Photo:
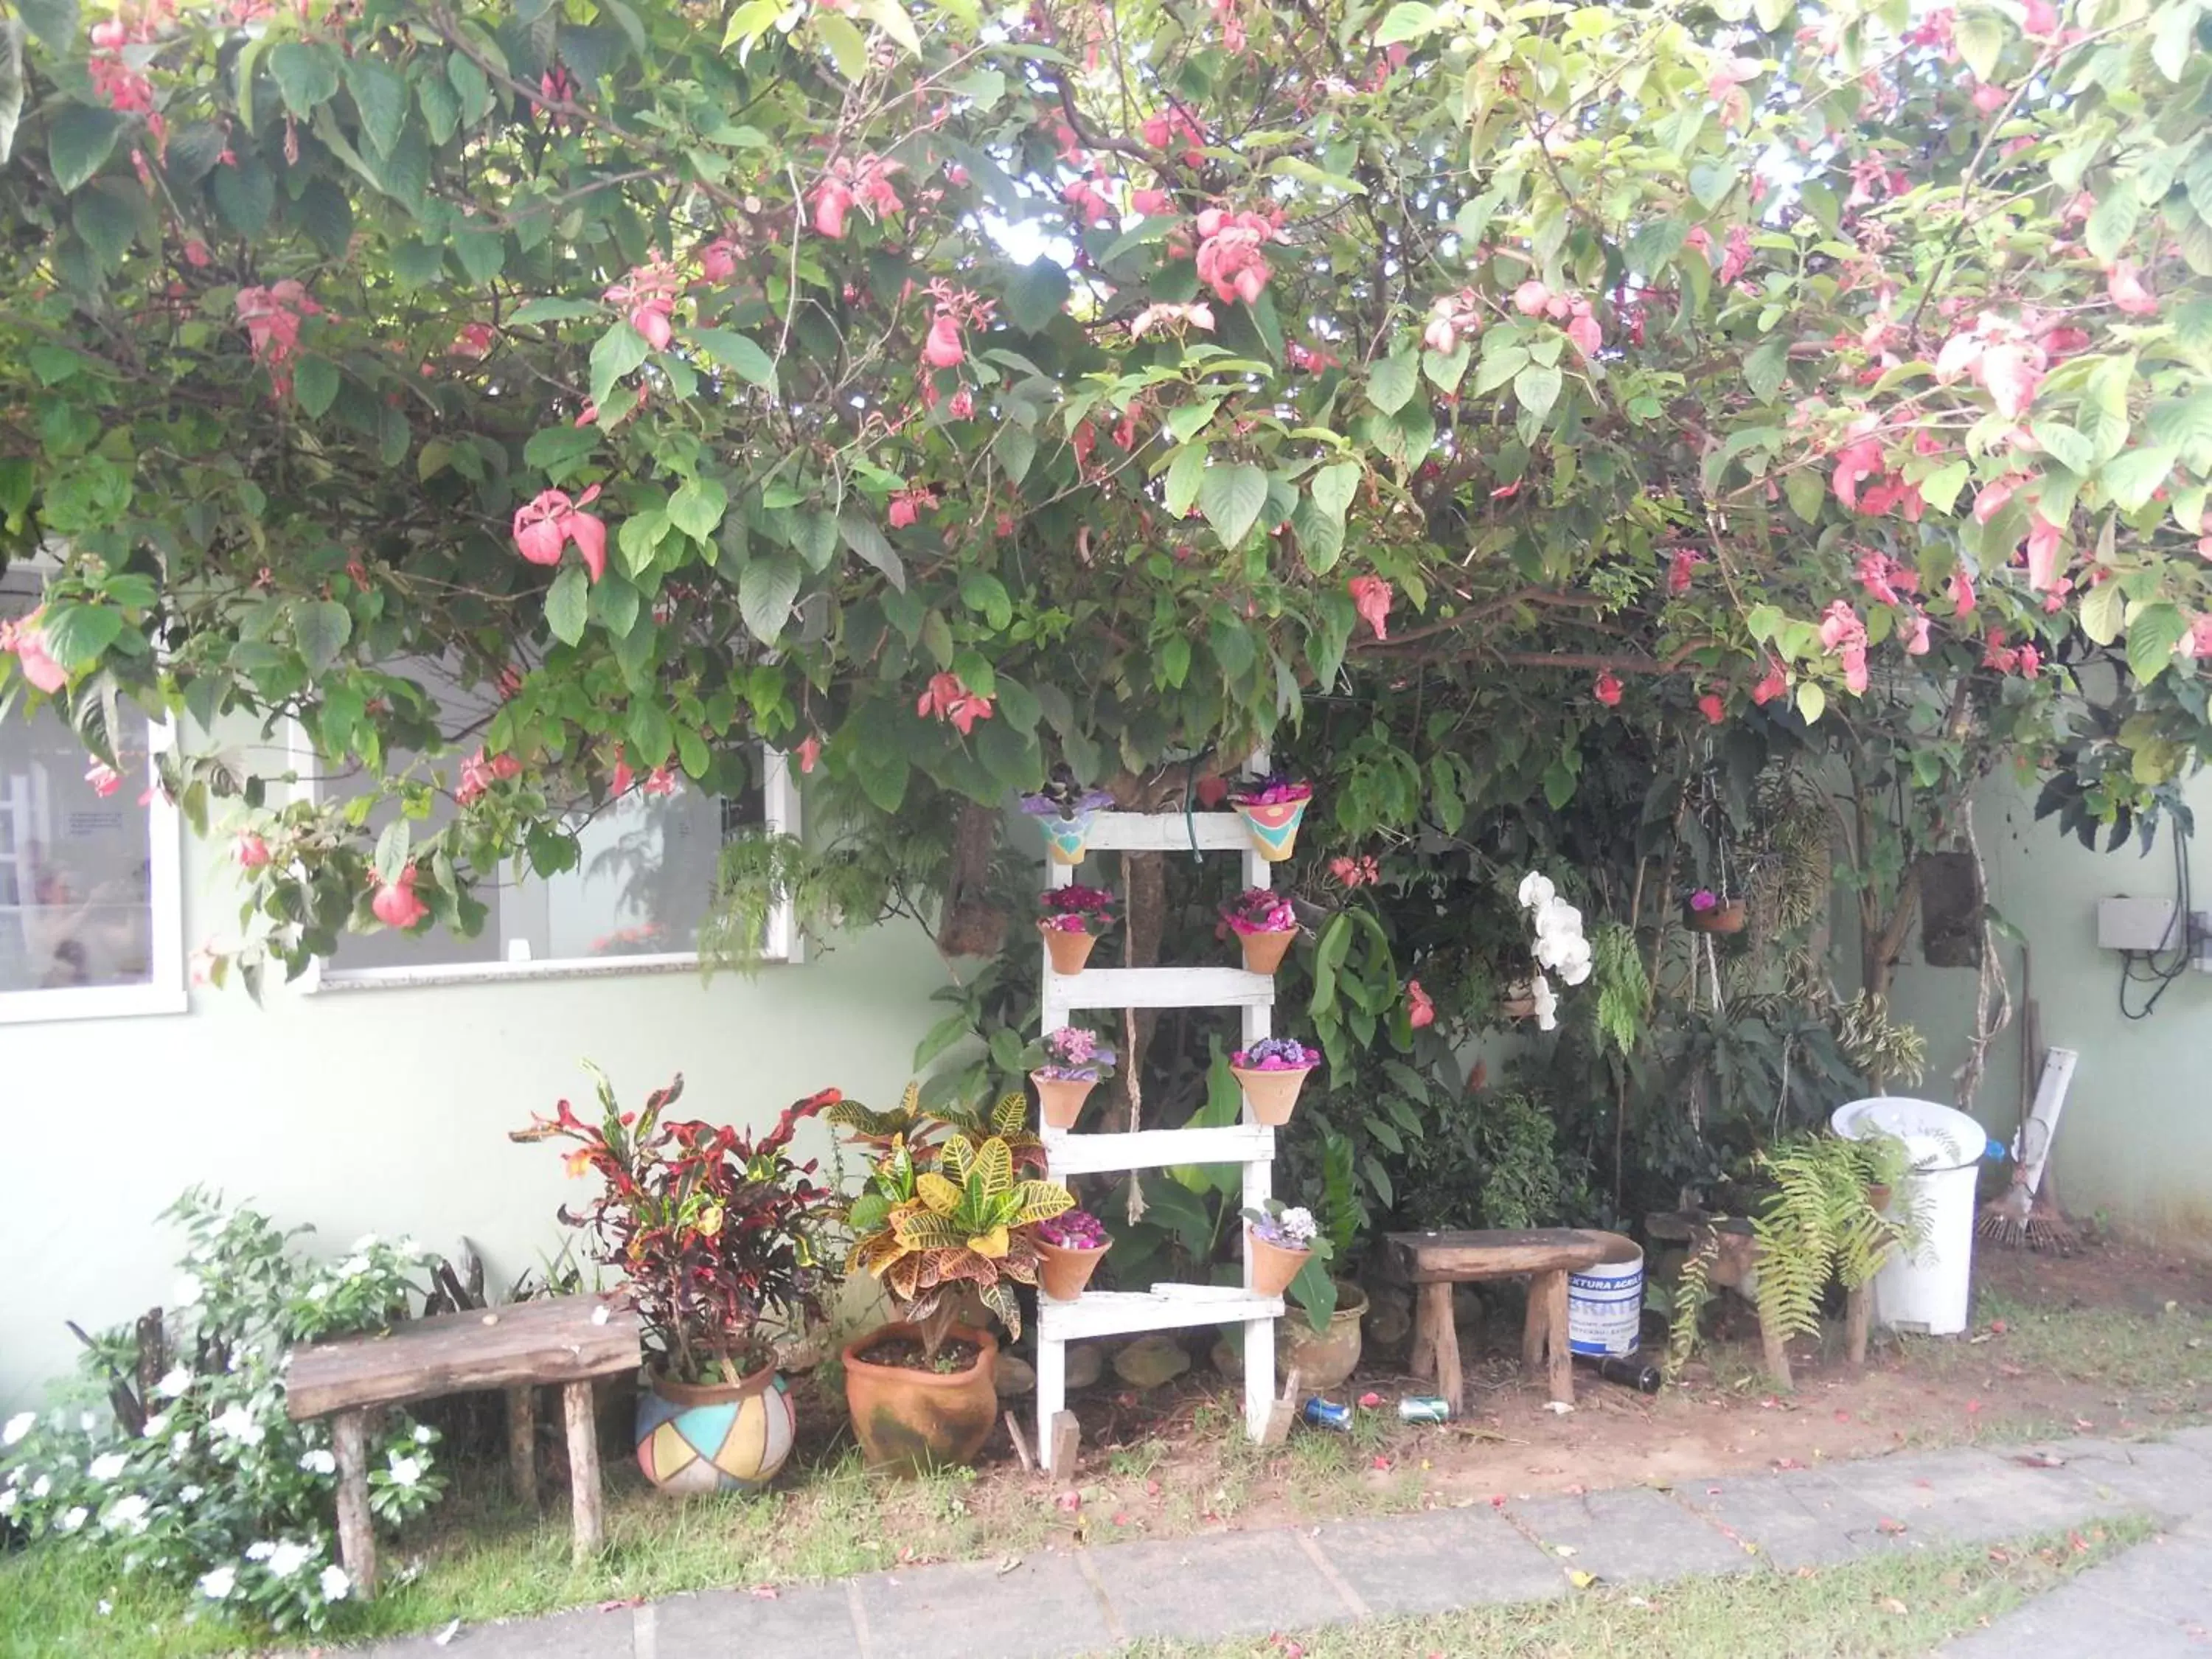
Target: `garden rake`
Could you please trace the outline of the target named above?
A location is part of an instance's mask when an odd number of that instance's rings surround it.
[[[2075,1229],[2042,1185],[2051,1144],[2077,1060],[2075,1051],[2054,1048],[2045,1050],[2033,1103],[2024,1115],[2012,1149],[2015,1162],[2012,1182],[2004,1193],[1981,1208],[1976,1231],[1992,1242],[2007,1247],[2069,1251],[2078,1241]],[[2033,1032],[2036,1023],[2032,1004],[2023,1036]]]

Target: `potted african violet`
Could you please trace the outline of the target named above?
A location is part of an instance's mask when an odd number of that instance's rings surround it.
[[[909,1091],[907,1131],[893,1134],[847,1217],[854,1243],[846,1270],[864,1269],[879,1281],[900,1317],[858,1338],[842,1351],[846,1394],[854,1431],[870,1469],[904,1474],[972,1462],[993,1431],[1000,1411],[994,1386],[999,1344],[991,1332],[957,1322],[963,1290],[1018,1339],[1023,1315],[1014,1287],[1038,1283],[1038,1226],[1074,1207],[1073,1195],[1058,1183],[1019,1174],[1029,1158],[1015,1148],[1026,1105],[1012,1095],[994,1109],[987,1125],[964,1119],[958,1128],[921,1110]],[[963,1131],[984,1127],[999,1131],[979,1140]]]
[[[1321,1053],[1291,1038],[1267,1037],[1255,1042],[1231,1055],[1230,1068],[1250,1104],[1254,1118],[1261,1124],[1279,1127],[1291,1117],[1305,1075],[1321,1061]]]
[[[1329,1240],[1322,1234],[1310,1209],[1285,1206],[1279,1200],[1268,1200],[1264,1207],[1247,1208],[1243,1214],[1247,1224],[1251,1290],[1262,1296],[1281,1296],[1309,1262],[1316,1258],[1326,1263],[1334,1252]]]
[[[1045,942],[1054,973],[1071,975],[1081,972],[1098,937],[1115,925],[1116,899],[1108,890],[1074,884],[1046,890],[1040,899],[1043,913],[1037,924]]]
[[[1289,897],[1267,888],[1249,888],[1222,908],[1222,915],[1230,929],[1238,937],[1246,971],[1272,975],[1276,971],[1299,929]]]
[[[1037,821],[1045,838],[1048,858],[1054,862],[1072,866],[1081,863],[1087,851],[1087,839],[1097,812],[1114,805],[1112,794],[1102,790],[1084,790],[1074,785],[1072,778],[1057,777],[1048,789],[1018,798],[1022,811]]]
[[[1115,1052],[1086,1028],[1068,1026],[1047,1034],[1024,1051],[1022,1060],[1038,1094],[1042,1120],[1047,1128],[1072,1129],[1092,1087],[1114,1074]]]
[[[1230,801],[1244,820],[1257,851],[1265,860],[1278,863],[1292,856],[1298,827],[1312,794],[1311,785],[1290,781],[1284,774],[1272,775],[1229,795]]]
[[[1686,899],[1683,921],[1691,931],[1713,934],[1733,934],[1741,933],[1746,925],[1747,908],[1743,900],[1724,897],[1708,889],[1698,889]]]
[[[833,1089],[789,1106],[768,1133],[754,1138],[727,1126],[665,1116],[683,1091],[680,1075],[633,1114],[622,1111],[606,1076],[592,1066],[602,1112],[596,1126],[580,1120],[564,1099],[554,1116],[511,1135],[517,1141],[561,1139],[575,1143],[567,1162],[572,1176],[597,1173],[605,1184],[594,1201],[562,1219],[592,1234],[595,1261],[623,1274],[621,1295],[640,1315],[647,1358],[636,1408],[635,1445],[641,1470],[661,1491],[682,1494],[763,1486],[779,1470],[793,1444],[796,1413],[773,1356],[775,1335],[825,1318],[824,1297],[836,1282],[821,1255],[825,1237],[843,1206],[834,1188],[813,1181],[816,1163],[797,1164],[787,1150],[799,1124],[840,1098]]]
[[[1102,1223],[1085,1210],[1072,1209],[1038,1223],[1035,1243],[1041,1263],[1040,1293],[1049,1299],[1066,1302],[1078,1300],[1111,1242]]]

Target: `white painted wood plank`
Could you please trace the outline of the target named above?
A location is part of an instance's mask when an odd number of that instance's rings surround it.
[[[1088,1291],[1074,1304],[1040,1299],[1039,1341],[1060,1343],[1088,1338],[1199,1326],[1269,1321],[1282,1315],[1285,1304],[1280,1297],[1260,1297],[1239,1288],[1192,1285],[1156,1286],[1152,1291]],[[1272,1372],[1272,1334],[1269,1351]]]
[[[1250,835],[1242,817],[1231,810],[1200,810],[1194,811],[1187,820],[1182,812],[1152,814],[1101,812],[1094,821],[1086,845],[1086,852],[1110,851],[1189,852],[1194,847],[1200,850],[1240,850],[1251,847]]]
[[[1239,1123],[1223,1127],[1091,1133],[1048,1128],[1041,1132],[1054,1179],[1062,1179],[1069,1176],[1152,1169],[1186,1164],[1239,1164],[1271,1159],[1274,1151],[1273,1130],[1267,1126]]]
[[[1138,1008],[1164,1009],[1271,1006],[1274,994],[1274,979],[1236,967],[1182,967],[1090,969],[1073,975],[1048,975],[1042,994],[1049,1030],[1053,1011]]]
[[[1066,1350],[1063,1343],[1040,1332],[1036,1351],[1036,1432],[1035,1447],[1040,1468],[1048,1466],[1052,1421],[1066,1403]]]

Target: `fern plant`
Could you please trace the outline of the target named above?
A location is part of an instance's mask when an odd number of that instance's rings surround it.
[[[1763,1322],[1781,1339],[1818,1334],[1821,1301],[1832,1279],[1853,1290],[1867,1283],[1894,1251],[1910,1244],[1912,1227],[1875,1209],[1869,1189],[1894,1187],[1903,1177],[1906,1164],[1902,1144],[1886,1137],[1851,1141],[1835,1137],[1806,1137],[1755,1155],[1754,1164],[1774,1185],[1752,1224],[1758,1245],[1758,1299]]]

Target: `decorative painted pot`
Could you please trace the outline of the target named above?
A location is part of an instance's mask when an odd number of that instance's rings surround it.
[[[994,1382],[999,1345],[989,1333],[955,1324],[947,1335],[975,1346],[978,1357],[967,1370],[948,1374],[873,1363],[859,1356],[886,1338],[908,1337],[920,1341],[920,1330],[911,1323],[894,1322],[866,1333],[842,1350],[848,1408],[868,1468],[901,1475],[972,1462],[992,1432],[1000,1412]]]
[[[1247,1238],[1251,1264],[1251,1288],[1255,1293],[1265,1296],[1280,1296],[1302,1269],[1312,1253],[1309,1250],[1287,1249],[1261,1237],[1248,1226]]]
[[[1242,949],[1244,967],[1247,971],[1270,975],[1276,972],[1297,934],[1296,928],[1237,933]]]
[[[1290,1121],[1304,1079],[1313,1068],[1259,1070],[1231,1066],[1231,1070],[1251,1106],[1254,1119],[1264,1125],[1279,1127]]]
[[[1236,801],[1232,803],[1245,822],[1255,848],[1264,860],[1273,863],[1289,859],[1293,854],[1297,830],[1310,798],[1270,804]]]
[[[1045,837],[1048,856],[1053,862],[1071,866],[1080,864],[1085,856],[1088,836],[1099,809],[1094,808],[1078,811],[1073,817],[1065,817],[1054,813],[1042,814],[1036,818]]]
[[[1039,922],[1039,929],[1044,940],[1054,973],[1060,975],[1074,975],[1082,971],[1097,941],[1096,936],[1087,933],[1050,928]]]
[[[1033,1071],[1029,1076],[1039,1096],[1042,1120],[1045,1127],[1061,1130],[1073,1127],[1089,1093],[1096,1085],[1096,1080],[1051,1079]]]
[[[1362,1355],[1362,1321],[1369,1305],[1365,1294],[1357,1285],[1338,1281],[1338,1304],[1325,1328],[1317,1332],[1303,1310],[1291,1311],[1276,1325],[1278,1373],[1285,1376],[1294,1368],[1300,1373],[1302,1389],[1326,1394],[1351,1376]]]
[[[1685,905],[1684,922],[1691,931],[1715,934],[1735,934],[1743,931],[1747,920],[1747,907],[1742,900],[1723,901],[1706,911],[1698,911]]]
[[[784,1378],[771,1364],[734,1383],[681,1384],[648,1373],[641,1382],[636,1402],[635,1443],[638,1463],[647,1480],[664,1492],[682,1495],[721,1491],[758,1489],[772,1480],[789,1455],[795,1437],[795,1413]]]
[[[1054,1301],[1070,1302],[1079,1298],[1110,1244],[1091,1249],[1080,1249],[1054,1245],[1039,1237],[1034,1244],[1040,1261],[1040,1293]]]

